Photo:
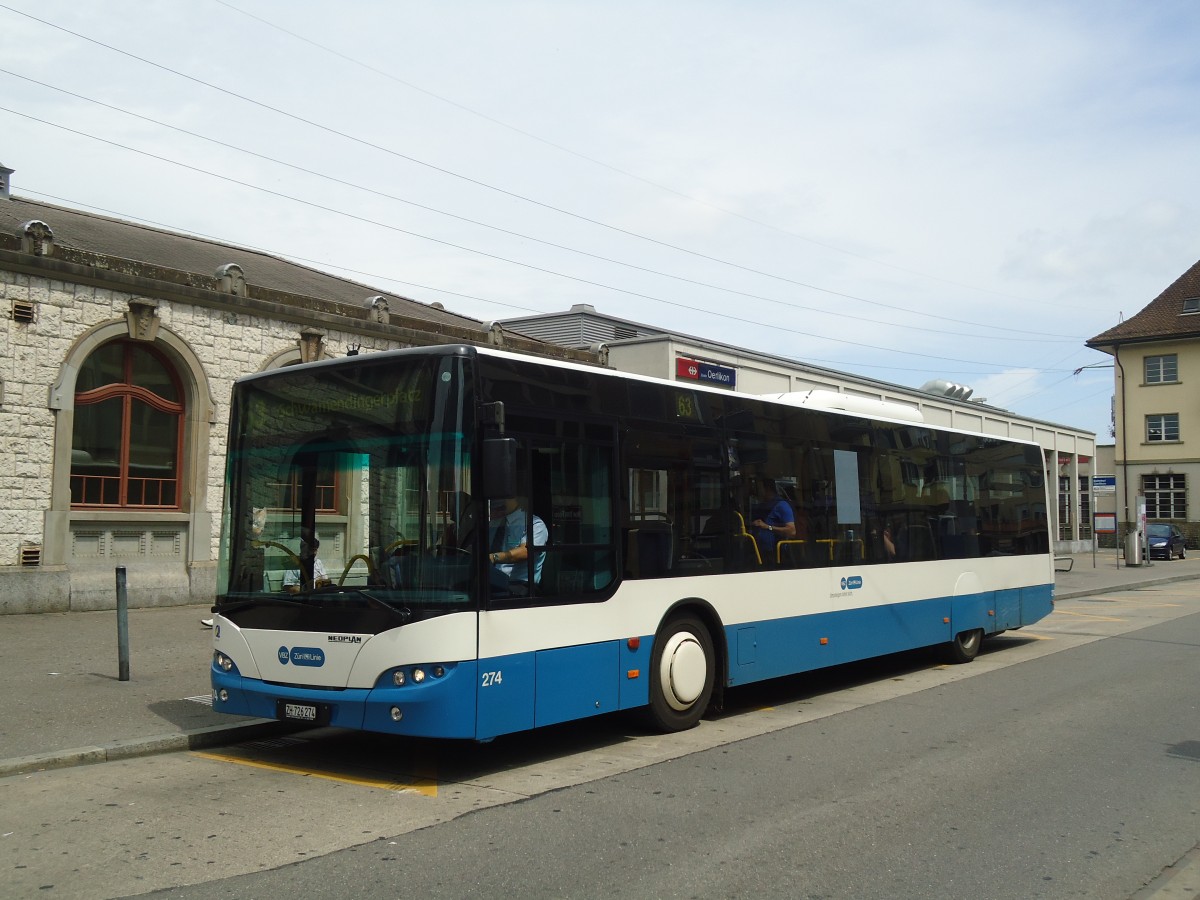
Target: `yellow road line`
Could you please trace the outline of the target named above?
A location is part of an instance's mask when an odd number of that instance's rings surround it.
[[[425,778],[416,778],[408,782],[398,782],[347,775],[330,774],[298,766],[247,759],[235,756],[201,751],[192,751],[192,755],[210,760],[233,763],[256,768],[363,786],[395,791],[405,791],[418,793],[430,797],[436,797],[438,792],[437,780]]]
[[[1102,594],[1097,594],[1097,599],[1110,603],[1110,610],[1146,610],[1176,610],[1184,604],[1171,604],[1161,601],[1157,602],[1129,600],[1120,604],[1115,600],[1110,600]],[[1066,599],[1061,602],[1070,602]],[[1060,608],[1056,604],[1055,608]]]
[[[1127,619],[1114,616],[1108,616],[1086,613],[1081,611],[1058,609],[1055,613],[1068,616],[1073,616],[1094,621],[1115,622],[1123,622]]]

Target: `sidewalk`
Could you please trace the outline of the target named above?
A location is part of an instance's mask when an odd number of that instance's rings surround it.
[[[209,677],[212,632],[200,624],[200,618],[210,615],[207,605],[129,610],[130,681],[120,682],[116,611],[0,616],[3,649],[0,658],[0,681],[6,688],[0,696],[0,777],[30,771],[229,743],[293,728],[274,721],[225,716],[211,710]],[[1056,597],[1063,599],[1200,577],[1200,552],[1182,560],[1131,568],[1118,563],[1115,550],[1104,551],[1074,556],[1071,572],[1058,572]]]
[[[278,722],[227,716],[212,711],[209,675],[213,631],[200,625],[200,618],[211,616],[208,605],[129,610],[129,681],[120,682],[116,611],[0,616],[3,649],[0,653],[0,681],[6,688],[0,696],[0,777],[23,772],[229,743],[286,728]]]
[[[1200,578],[1200,551],[1190,550],[1186,560],[1155,560],[1138,567],[1127,567],[1122,559],[1118,560],[1116,549],[1106,549],[1095,553],[1077,554],[1071,557],[1074,561],[1070,572],[1056,572],[1056,599],[1067,599],[1109,591],[1131,589],[1148,585]]]

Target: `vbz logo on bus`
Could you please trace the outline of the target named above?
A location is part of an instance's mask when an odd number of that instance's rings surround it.
[[[863,584],[863,580],[861,576],[841,577],[840,585],[842,590],[856,590],[861,588]]]
[[[326,661],[324,651],[319,648],[303,647],[294,647],[290,649],[284,645],[278,648],[277,654],[280,664],[285,665],[292,664],[297,666],[316,667],[322,667]]]

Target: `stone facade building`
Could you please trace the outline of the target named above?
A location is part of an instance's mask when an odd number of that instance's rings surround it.
[[[596,362],[597,354],[550,345],[460,315],[254,250],[13,196],[9,192],[10,170],[0,168],[0,553],[0,614],[114,608],[116,565],[126,566],[131,606],[206,603],[213,595],[231,384],[240,375],[324,357],[440,343],[487,344],[574,361]]]

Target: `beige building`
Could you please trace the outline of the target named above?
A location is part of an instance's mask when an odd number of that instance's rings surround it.
[[[1200,539],[1200,506],[1194,493],[1200,482],[1200,367],[1200,263],[1199,261],[1136,315],[1087,341],[1088,346],[1113,356],[1115,379],[1115,430],[1114,467],[1117,478],[1116,512],[1124,530],[1135,520],[1139,497],[1145,499],[1147,519],[1177,523],[1188,537],[1188,547],[1196,548]]]
[[[746,393],[769,395],[817,390],[837,392],[850,401],[895,403],[917,411],[928,424],[1036,442],[1041,446],[1051,487],[1056,553],[1084,552],[1093,549],[1091,488],[1096,442],[1094,433],[1064,425],[1032,420],[972,399],[970,388],[942,381],[931,382],[920,389],[908,388],[700,338],[693,337],[602,314],[588,304],[578,304],[566,312],[505,319],[504,328],[572,348],[589,348],[603,353],[609,365],[626,372],[676,380],[692,380]]]
[[[0,167],[0,567],[0,614],[114,608],[116,568],[126,566],[131,606],[207,603],[213,597],[231,384],[240,375],[324,357],[440,343],[485,344],[575,361],[596,362],[596,355],[517,336],[443,309],[340,278],[259,251],[12,196],[8,187],[11,170]]]

